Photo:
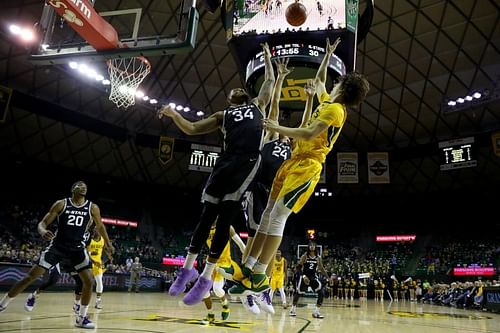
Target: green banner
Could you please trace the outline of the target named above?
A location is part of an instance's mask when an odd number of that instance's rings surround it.
[[[346,14],[346,25],[348,30],[353,32],[355,33],[357,29],[357,24],[359,8],[359,1],[357,0],[346,0],[345,4]]]

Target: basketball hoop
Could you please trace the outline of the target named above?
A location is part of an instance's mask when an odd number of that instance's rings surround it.
[[[135,99],[136,91],[138,87],[144,79],[150,72],[151,66],[148,60],[144,57],[134,57],[132,58],[114,58],[107,61],[109,76],[110,74],[111,88],[109,99],[119,107],[127,108],[130,106],[135,104]]]

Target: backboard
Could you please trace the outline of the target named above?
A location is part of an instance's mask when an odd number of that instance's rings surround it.
[[[195,44],[199,15],[195,7],[195,0],[179,0],[175,1],[158,0],[146,2],[137,0],[111,1],[97,0],[47,0],[38,26],[42,41],[31,54],[29,58],[32,62],[39,64],[54,64],[67,63],[71,61],[91,61],[115,58],[128,58],[142,56],[157,56],[177,53],[193,49]],[[168,4],[169,10],[165,11],[163,2],[161,9],[155,10],[157,1],[162,1]]]

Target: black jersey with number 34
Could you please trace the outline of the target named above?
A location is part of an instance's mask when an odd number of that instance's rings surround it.
[[[222,126],[222,131],[224,134],[224,152],[232,154],[240,154],[259,153],[263,143],[263,135],[264,131],[262,127],[262,121],[264,117],[259,108],[254,103],[236,106],[232,106],[224,110],[224,118]]]
[[[70,198],[66,198],[64,208],[58,216],[58,227],[54,243],[62,246],[74,248],[85,248],[85,234],[92,219],[91,210],[91,201],[87,200],[80,206],[75,205]]]

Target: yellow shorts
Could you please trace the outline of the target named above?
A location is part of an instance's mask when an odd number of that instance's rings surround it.
[[[96,276],[100,274],[103,274],[105,270],[103,268],[102,270],[102,265],[100,264],[97,265],[95,264],[92,265],[92,270],[93,276]]]
[[[284,162],[276,174],[271,191],[271,198],[278,200],[283,198],[286,207],[290,209],[295,213],[299,212],[312,194],[320,178],[322,169],[322,165],[317,159],[303,156],[292,157]]]
[[[270,287],[272,290],[276,290],[284,287],[284,278],[283,276],[279,277],[275,278],[272,277],[270,283]]]

